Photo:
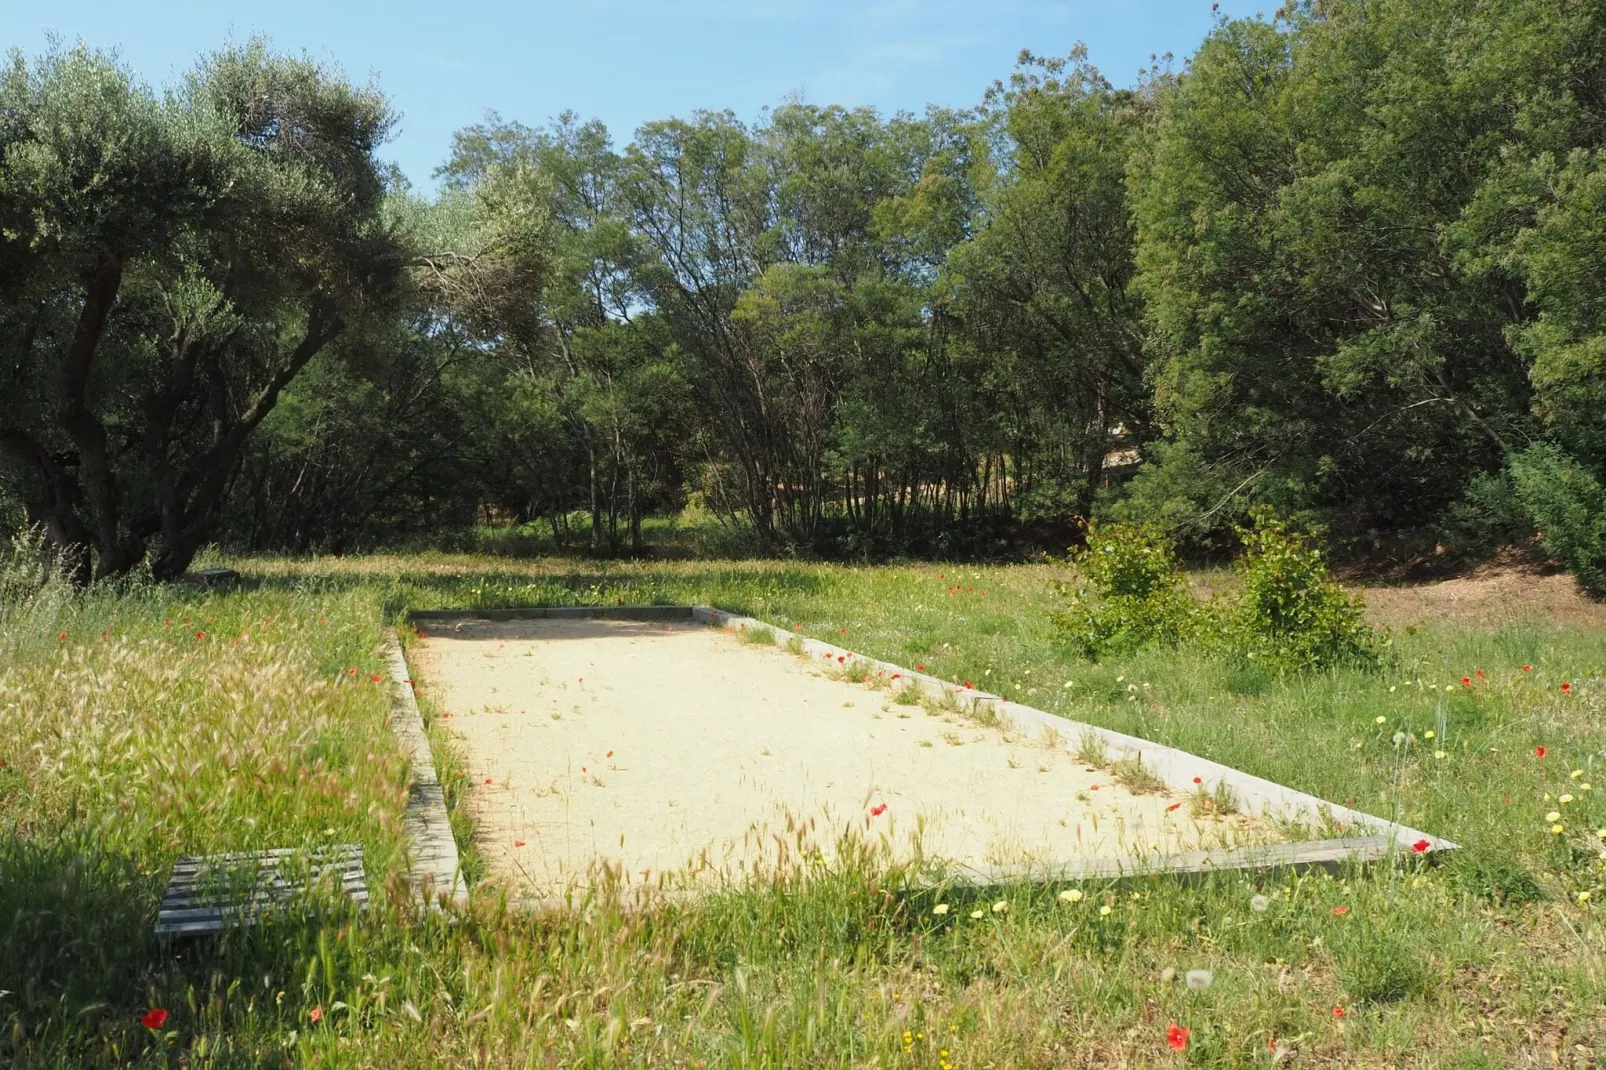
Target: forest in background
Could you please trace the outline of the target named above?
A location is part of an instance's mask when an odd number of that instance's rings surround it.
[[[434,196],[420,195],[380,155],[394,117],[380,89],[255,41],[205,57],[182,83],[154,92],[107,56],[75,48],[11,58],[0,74],[0,528],[35,524],[79,577],[181,573],[202,546],[332,552],[457,537],[486,522],[535,526],[562,547],[613,553],[639,549],[646,518],[686,512],[717,519],[757,553],[998,556],[1031,546],[1061,551],[1087,516],[1156,524],[1190,554],[1218,553],[1257,504],[1323,529],[1340,554],[1397,548],[1459,560],[1533,540],[1596,587],[1606,573],[1606,0],[1310,0],[1263,20],[1222,20],[1179,70],[1163,60],[1117,89],[1076,50],[1059,59],[1028,54],[970,110],[892,116],[790,100],[750,123],[719,110],[645,124],[622,146],[602,125],[567,113],[539,128],[491,114],[455,135]]]

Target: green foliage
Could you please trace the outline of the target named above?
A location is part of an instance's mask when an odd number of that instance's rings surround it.
[[[1354,1000],[1369,1003],[1395,1002],[1419,996],[1429,988],[1432,978],[1430,964],[1425,950],[1408,934],[1380,930],[1368,925],[1364,935],[1350,935],[1335,952],[1336,974],[1346,993]]]
[[[1263,507],[1252,511],[1253,527],[1239,530],[1245,551],[1238,565],[1242,583],[1220,618],[1220,639],[1235,656],[1276,671],[1317,669],[1341,663],[1376,664],[1380,654],[1378,637],[1364,621],[1360,602],[1329,577],[1324,551],[1315,538]]]
[[[1152,645],[1173,645],[1192,635],[1199,614],[1194,600],[1186,588],[1169,538],[1156,527],[1125,524],[1101,525],[1089,524],[1086,545],[1072,558],[1078,572],[1077,585],[1060,585],[1070,604],[1052,617],[1062,638],[1081,654],[1095,659]]]
[[[1458,889],[1471,896],[1495,903],[1520,903],[1541,901],[1545,897],[1533,874],[1507,851],[1492,850],[1488,844],[1468,844],[1458,850],[1450,860],[1448,874],[1451,881]]]
[[[1606,590],[1606,490],[1596,478],[1562,450],[1548,443],[1538,443],[1510,459],[1509,470],[1515,496],[1536,526],[1546,550],[1573,571],[1586,585]]]
[[[1287,4],[1274,20],[1226,20],[1203,42],[1183,77],[1160,90],[1153,119],[1131,157],[1130,184],[1156,406],[1184,453],[1156,457],[1167,476],[1136,488],[1151,502],[1166,483],[1199,486],[1202,471],[1224,492],[1253,477],[1257,497],[1286,513],[1313,510],[1342,534],[1424,525],[1457,499],[1472,475],[1497,470],[1508,447],[1540,431],[1535,412],[1560,434],[1598,438],[1600,355],[1595,339],[1603,275],[1598,106],[1576,79],[1599,69],[1606,47],[1598,5],[1555,0],[1519,0],[1493,5],[1461,0]],[[1212,515],[1219,531],[1238,519],[1224,509]],[[1195,491],[1187,502],[1201,511],[1214,503]]]
[[[308,59],[279,56],[252,42],[205,57],[179,88],[161,97],[137,82],[110,57],[84,49],[52,50],[31,63],[16,53],[0,76],[0,354],[9,376],[0,404],[0,475],[78,578],[124,575],[150,556],[153,573],[165,579],[181,573],[209,536],[246,443],[305,365],[351,328],[394,312],[405,248],[382,214],[387,182],[376,155],[392,120],[385,98]]]

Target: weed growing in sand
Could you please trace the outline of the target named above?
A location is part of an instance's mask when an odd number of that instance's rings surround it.
[[[1134,794],[1151,794],[1163,792],[1167,789],[1166,783],[1152,772],[1139,758],[1119,760],[1111,765],[1111,775],[1115,782],[1125,787]]]

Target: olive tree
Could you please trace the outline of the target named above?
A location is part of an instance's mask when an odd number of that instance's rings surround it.
[[[78,581],[123,575],[147,558],[158,579],[180,575],[207,539],[244,445],[300,371],[342,333],[383,312],[401,289],[407,249],[384,212],[387,173],[375,155],[393,121],[385,98],[307,59],[278,56],[255,42],[207,57],[175,90],[159,95],[140,85],[108,57],[80,48],[49,53],[30,63],[15,52],[0,77],[0,474]]]

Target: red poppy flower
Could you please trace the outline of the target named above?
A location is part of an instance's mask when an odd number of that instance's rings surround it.
[[[1527,673],[1532,671],[1533,666],[1530,664],[1525,664],[1521,666],[1523,672]]]
[[[1179,802],[1171,805],[1166,808],[1166,812],[1173,812],[1180,808],[1183,805]]]
[[[354,675],[357,673],[357,669],[354,667],[347,669],[347,675]]]
[[[1419,854],[1424,853],[1430,848],[1431,844],[1427,839],[1424,838],[1417,841],[1411,845],[1413,852]]]
[[[924,664],[917,664],[917,671],[924,671],[926,667]]]
[[[1546,748],[1543,746],[1535,746],[1535,757],[1542,760],[1546,754]]]
[[[423,630],[419,630],[417,634],[419,638],[427,638],[427,633]]]
[[[492,778],[488,777],[484,780],[484,784],[489,785],[493,783]]]
[[[309,1020],[315,1023],[319,1022],[323,1015],[323,1011],[321,1004],[314,1007],[309,1013]]]
[[[945,574],[939,574],[939,579],[945,579]]]
[[[1564,682],[1559,686],[1562,693],[1570,693],[1572,690],[1572,684],[1569,682]]]
[[[613,750],[608,750],[605,755],[606,758],[611,758],[615,755]]]
[[[1346,1015],[1346,1011],[1340,1006],[1335,1006],[1332,1012],[1332,1016],[1336,1019],[1343,1019]]]
[[[1186,1049],[1190,1035],[1190,1030],[1177,1024],[1173,1021],[1169,1023],[1166,1032],[1166,1044],[1172,1050],[1181,1052]]]
[[[1461,677],[1461,682],[1464,687],[1469,687],[1472,681],[1469,677],[1465,676]]]
[[[144,1027],[152,1029],[162,1029],[168,1018],[168,1011],[162,1008],[152,1008],[141,1018],[141,1023]]]
[[[1096,791],[1100,789],[1100,785],[1096,784],[1090,785],[1090,790]]]
[[[966,681],[963,686],[967,689],[973,689],[973,682]]]
[[[204,640],[206,633],[203,631],[197,631],[194,636],[195,640],[200,641]]]
[[[846,634],[847,630],[845,627],[839,629],[841,635],[842,634]]]
[[[872,816],[879,816],[888,809],[888,804],[882,803],[872,808],[870,812]]]
[[[1480,669],[1475,671],[1475,675],[1477,679],[1484,679],[1485,677],[1484,671]]]
[[[1196,786],[1202,784],[1202,778],[1197,776],[1193,777],[1193,782]]]
[[[525,845],[525,841],[515,840],[514,843],[515,848],[521,848]]]
[[[836,660],[840,663],[845,663],[845,656],[838,656]]]
[[[983,590],[979,592],[979,593],[981,597],[985,597],[986,596],[986,592],[987,591]]]
[[[1342,916],[1347,915],[1350,911],[1350,907],[1346,905],[1332,907],[1331,913],[1336,916]]]
[[[380,675],[371,675],[370,677],[372,684],[379,684],[383,678]]]
[[[582,765],[581,769],[581,773],[586,773],[587,771],[587,767]]]
[[[67,633],[63,632],[58,635],[58,641],[66,641],[67,637]]]
[[[321,618],[319,622],[320,626],[327,626],[327,620]]]

